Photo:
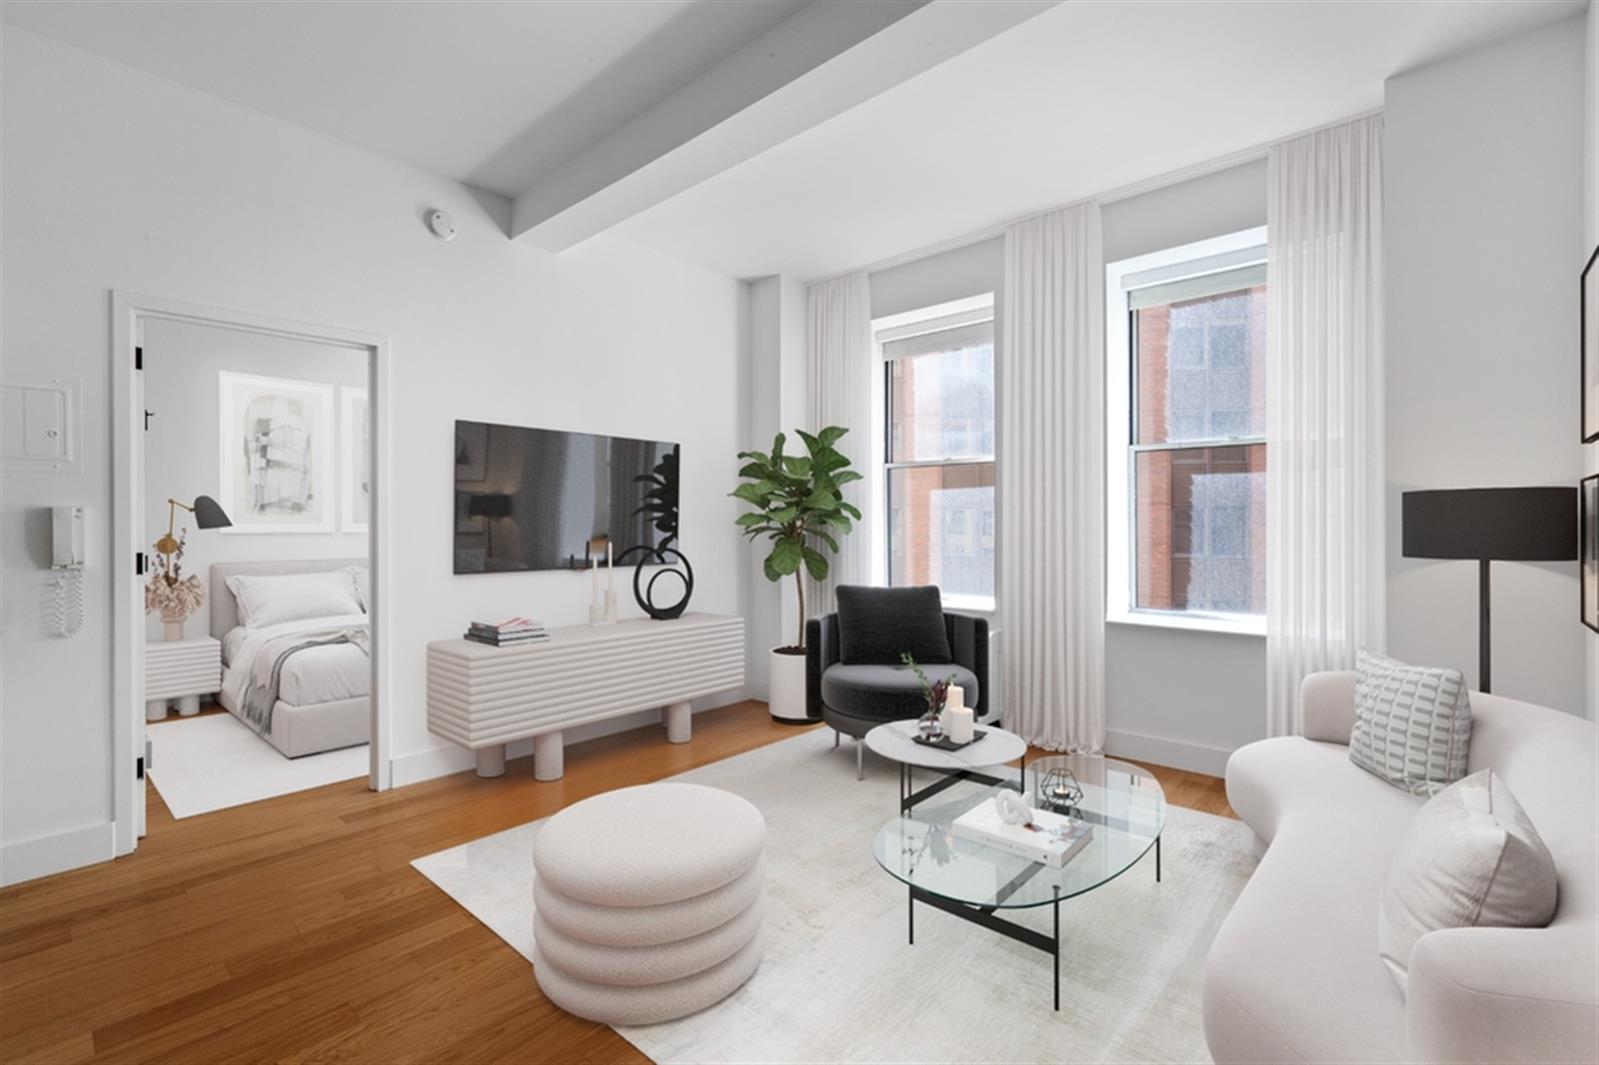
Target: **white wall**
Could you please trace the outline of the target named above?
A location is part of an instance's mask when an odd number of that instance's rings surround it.
[[[1409,489],[1577,483],[1583,463],[1578,437],[1578,275],[1583,262],[1584,19],[1575,18],[1389,79],[1386,88],[1385,186],[1387,301],[1388,648],[1397,658],[1461,668],[1473,685],[1477,676],[1477,576],[1474,564],[1400,558],[1400,493]],[[1579,713],[1584,711],[1584,630],[1574,615],[1578,595],[1575,563],[1499,563],[1493,565],[1493,685],[1495,692]]]
[[[1106,709],[1109,751],[1219,775],[1231,750],[1265,734],[1265,649],[1262,637],[1115,624],[1106,628]],[[1105,258],[1109,262],[1261,225],[1265,223],[1265,163],[1257,160],[1107,205],[1102,214]],[[1003,238],[994,238],[872,274],[872,315],[880,317],[992,290],[996,293],[996,308],[1003,309]],[[1004,633],[997,634],[996,657],[1004,653]],[[997,371],[1003,373],[1003,351],[996,351]]]
[[[470,618],[528,612],[555,623],[580,621],[587,607],[587,578],[561,573],[454,577],[451,573],[452,421],[458,417],[681,441],[684,461],[683,545],[697,565],[696,609],[736,614],[742,597],[733,487],[739,438],[740,285],[730,279],[614,239],[596,239],[557,257],[508,242],[501,228],[508,205],[463,187],[231,104],[8,28],[4,38],[4,339],[6,373],[75,373],[83,378],[86,458],[82,475],[8,475],[0,511],[6,631],[0,838],[8,880],[99,856],[110,845],[110,581],[133,578],[127,561],[109,557],[109,291],[121,289],[386,335],[393,346],[393,632],[396,689],[391,707],[397,782],[469,763],[425,729],[423,649],[428,640],[456,635]],[[46,637],[38,609],[49,551],[43,506],[86,505],[88,624],[72,641]],[[454,243],[438,243],[423,229],[422,213],[433,206],[450,211],[461,229]]]
[[[210,495],[228,506],[220,491],[220,437],[219,372],[231,372],[366,389],[368,356],[349,348],[175,320],[157,319],[144,324],[144,407],[153,414],[145,437],[146,501],[146,545],[167,532],[169,516],[168,496],[190,504],[197,495]],[[215,562],[288,559],[363,558],[367,552],[367,533],[252,533],[196,529],[192,516],[179,509],[176,525],[188,529],[181,572],[199,576],[209,593],[209,566]],[[343,455],[339,450],[341,402],[336,388],[332,396],[334,439],[322,443],[335,447],[334,465],[335,483],[326,487],[337,524]],[[207,632],[208,604],[186,624],[185,635],[198,636]],[[147,615],[147,639],[161,639],[163,627],[158,614]]]
[[[1590,3],[1585,16],[1585,104],[1584,135],[1585,143],[1583,195],[1584,237],[1583,246],[1590,254],[1599,243],[1599,4]],[[1583,634],[1586,657],[1585,712],[1591,720],[1599,720],[1599,634],[1585,630]],[[1599,441],[1584,448],[1583,470],[1584,476],[1599,473]]]

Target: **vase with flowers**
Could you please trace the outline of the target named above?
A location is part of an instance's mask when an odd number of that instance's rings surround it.
[[[918,730],[924,740],[938,740],[944,732],[942,717],[950,686],[956,678],[956,674],[937,680],[931,680],[908,651],[901,654],[902,663],[914,672],[920,682],[928,710],[918,719]]]
[[[164,625],[163,638],[169,641],[183,639],[183,624],[203,606],[205,596],[203,584],[196,575],[182,575],[182,562],[187,530],[183,529],[175,539],[169,535],[154,545],[155,565],[145,589],[146,614],[159,613]],[[163,550],[175,546],[174,551]]]

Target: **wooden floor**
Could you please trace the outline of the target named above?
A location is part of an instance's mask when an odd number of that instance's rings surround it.
[[[794,727],[773,724],[758,702],[696,715],[693,743],[669,746],[656,726],[570,747],[562,782],[534,783],[529,759],[512,763],[505,778],[481,781],[469,772],[379,794],[356,780],[176,822],[151,789],[148,835],[134,856],[0,891],[0,1062],[151,1061],[174,1062],[635,1062],[648,1060],[608,1028],[564,1015],[541,996],[528,963],[407,864],[417,857],[545,816],[588,795],[673,774],[796,735]],[[1230,816],[1219,779],[1152,766],[1172,803]]]

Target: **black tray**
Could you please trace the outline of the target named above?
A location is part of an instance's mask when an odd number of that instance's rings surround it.
[[[919,734],[911,737],[913,742],[919,745],[947,751],[954,751],[962,749],[978,742],[987,734],[985,730],[974,728],[972,740],[964,744],[957,744],[946,735],[935,740],[925,738]]]

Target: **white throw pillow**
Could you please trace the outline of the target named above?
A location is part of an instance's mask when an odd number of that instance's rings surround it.
[[[1454,669],[1417,667],[1361,649],[1357,655],[1354,720],[1349,747],[1350,759],[1356,765],[1409,793],[1431,797],[1466,774],[1472,724],[1469,700],[1462,674]]]
[[[261,628],[285,622],[310,618],[353,615],[363,613],[351,575],[346,568],[322,572],[280,575],[241,575],[230,577],[226,584],[235,597],[241,624],[249,628]]]
[[[370,593],[370,568],[365,565],[351,565],[346,568],[354,587],[357,598],[363,612],[370,613],[371,598]]]
[[[1552,856],[1518,803],[1491,770],[1482,770],[1444,789],[1418,810],[1396,852],[1391,856],[1381,895],[1378,926],[1379,954],[1403,993],[1406,989],[1411,951],[1418,940],[1430,931],[1458,927],[1543,927],[1553,918],[1557,903],[1557,875]]]

